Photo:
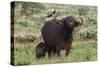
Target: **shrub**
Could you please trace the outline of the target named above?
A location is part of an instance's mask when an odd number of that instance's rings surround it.
[[[37,39],[34,35],[30,34],[24,34],[22,35],[18,35],[15,37],[15,41],[23,43],[21,42],[35,42],[33,41]]]
[[[90,26],[92,27],[84,28],[83,29],[79,31],[80,38],[83,39],[96,39],[97,37],[97,31],[95,26]]]

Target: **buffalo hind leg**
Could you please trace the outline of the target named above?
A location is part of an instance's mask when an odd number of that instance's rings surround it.
[[[48,56],[50,59],[51,55],[51,49],[49,49],[48,52]]]

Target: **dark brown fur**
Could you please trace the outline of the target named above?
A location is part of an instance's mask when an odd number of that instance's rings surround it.
[[[66,54],[64,55],[68,55],[70,51],[73,39],[72,33],[75,26],[76,27],[80,25],[80,22],[77,21],[73,18],[75,17],[69,16],[64,18],[59,21],[56,19],[56,22],[53,18],[53,20],[50,20],[46,22],[41,30],[42,35],[45,42],[48,48],[48,52],[49,56],[51,56],[51,52],[54,52],[54,54],[57,53],[57,56],[60,56],[60,51],[62,50],[66,50]]]

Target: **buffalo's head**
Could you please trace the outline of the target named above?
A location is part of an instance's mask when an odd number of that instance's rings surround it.
[[[75,18],[72,16],[67,16],[67,17],[62,19],[61,21],[63,22],[64,26],[69,27],[76,27],[83,24],[83,19],[81,17]]]

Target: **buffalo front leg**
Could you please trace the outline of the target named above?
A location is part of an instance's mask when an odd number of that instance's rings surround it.
[[[70,45],[66,50],[65,56],[69,55],[71,47]]]
[[[53,49],[53,55],[54,57],[56,53],[56,49]]]
[[[62,56],[60,54],[60,49],[58,48],[56,49],[57,53],[57,57],[58,57]]]

